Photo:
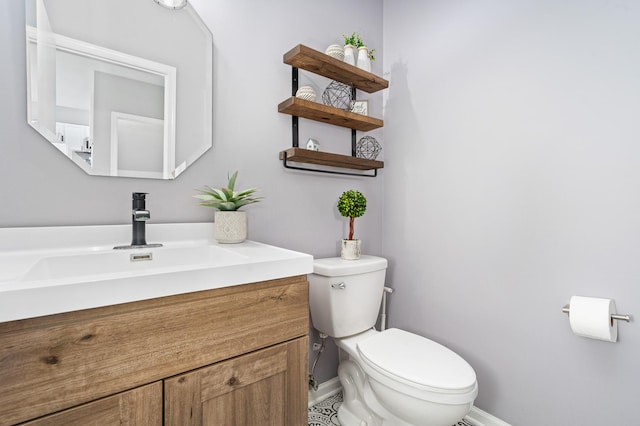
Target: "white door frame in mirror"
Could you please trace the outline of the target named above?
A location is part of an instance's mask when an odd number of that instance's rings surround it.
[[[112,176],[170,179],[175,168],[175,145],[166,138],[158,143],[154,140],[155,129],[160,129],[159,138],[161,138],[164,121],[154,118],[113,111],[111,115],[111,149],[110,168]],[[133,156],[125,156],[131,162],[133,157],[139,162],[149,162],[149,157],[152,157],[149,165],[132,168],[122,167],[119,154],[121,144],[128,150],[136,149],[139,151]],[[153,161],[154,157],[160,156],[161,160]],[[125,129],[134,127],[136,131],[129,131]]]

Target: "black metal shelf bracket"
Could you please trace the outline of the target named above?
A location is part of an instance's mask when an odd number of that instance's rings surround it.
[[[283,166],[288,169],[321,173],[339,175],[353,176],[358,177],[377,177],[378,169],[373,169],[373,174],[358,173],[337,171],[329,170],[315,169],[297,166],[292,166],[287,160],[287,151],[282,152],[283,156]]]
[[[299,121],[299,117],[294,115],[292,118],[292,147],[299,147],[299,127],[298,125]],[[292,67],[292,96],[296,96],[299,84],[298,79],[298,67]]]
[[[351,129],[351,155],[354,157],[358,156],[357,155],[357,151],[356,147],[357,143],[356,141],[357,137],[355,129]],[[354,86],[352,86],[351,89],[351,98],[354,102],[356,99],[356,90]]]

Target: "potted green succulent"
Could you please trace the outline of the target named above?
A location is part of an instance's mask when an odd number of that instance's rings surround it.
[[[238,170],[228,177],[228,182],[226,188],[216,188],[206,185],[204,190],[199,190],[202,194],[194,195],[194,197],[200,200],[200,205],[219,209],[215,214],[214,222],[215,238],[219,243],[238,243],[247,239],[247,219],[246,212],[238,210],[243,206],[261,201],[262,197],[256,197],[252,195],[258,190],[254,188],[238,191],[234,191]]]
[[[337,207],[342,216],[349,218],[349,232],[348,239],[343,239],[341,249],[341,258],[348,260],[356,260],[360,258],[361,250],[361,241],[358,239],[354,239],[354,230],[355,218],[360,217],[365,213],[367,204],[366,197],[360,192],[356,190],[347,190],[341,195],[338,201]]]

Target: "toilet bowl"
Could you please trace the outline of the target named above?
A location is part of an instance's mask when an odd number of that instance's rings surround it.
[[[309,275],[311,316],[314,328],[333,337],[340,351],[339,378],[343,388],[343,402],[337,415],[343,426],[450,426],[465,416],[471,408],[478,391],[475,371],[464,359],[449,349],[424,337],[399,329],[376,331],[373,327],[376,321],[382,295],[387,264],[386,259],[363,255],[359,261],[349,261],[338,258],[318,259],[314,260],[314,274]]]

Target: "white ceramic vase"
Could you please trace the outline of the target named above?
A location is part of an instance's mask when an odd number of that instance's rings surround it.
[[[343,239],[341,247],[341,258],[345,260],[359,260],[361,253],[361,240],[357,239],[351,240],[347,239]]]
[[[247,217],[245,211],[215,211],[214,226],[214,235],[216,240],[220,243],[239,243],[245,241],[247,237]]]
[[[356,65],[355,51],[355,47],[352,45],[345,45],[344,48],[344,57],[343,61],[351,65]]]
[[[366,46],[358,47],[357,67],[363,70],[370,72],[371,70],[371,60],[370,60],[368,48]]]

